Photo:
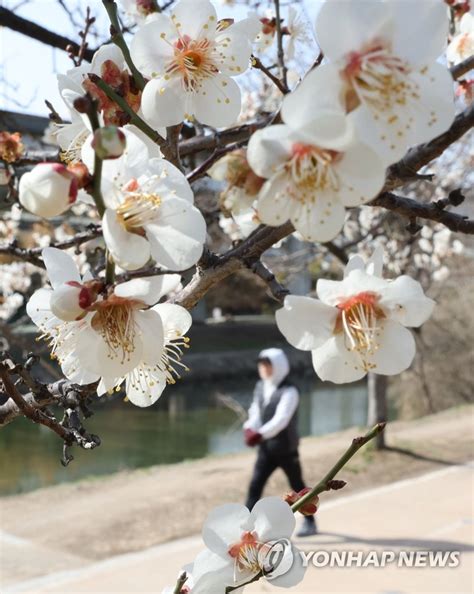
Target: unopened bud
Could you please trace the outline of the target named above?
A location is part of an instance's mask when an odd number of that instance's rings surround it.
[[[136,0],[136,4],[137,12],[145,17],[149,15],[157,12],[157,8],[156,3],[152,0]]]
[[[79,97],[74,100],[73,105],[77,112],[85,114],[89,112],[92,106],[92,104],[91,100],[89,96],[85,95],[86,96]]]
[[[298,511],[305,516],[309,516],[313,515],[317,512],[319,501],[319,497],[315,495],[307,501]],[[289,505],[292,505],[301,499],[301,498],[312,490],[308,486],[297,493],[293,491],[287,493],[284,499]]]
[[[76,176],[63,165],[58,163],[40,163],[21,177],[19,185],[19,200],[23,207],[36,215],[47,218],[57,216],[66,211],[77,198],[78,184]]]
[[[50,307],[53,314],[58,318],[65,321],[75,321],[81,319],[95,300],[97,295],[92,289],[75,281],[71,281],[65,283],[58,287],[52,292],[50,300]]]
[[[126,137],[122,130],[114,126],[106,126],[96,130],[93,137],[92,145],[98,157],[102,159],[115,159],[121,157],[126,147]]]
[[[71,163],[67,166],[68,171],[70,171],[76,177],[79,189],[83,188],[90,184],[92,180],[92,177],[86,165],[80,161],[75,162]]]

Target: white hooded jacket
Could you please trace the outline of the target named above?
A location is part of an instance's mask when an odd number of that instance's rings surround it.
[[[295,387],[289,387],[284,390],[274,415],[267,423],[262,424],[258,402],[254,399],[249,410],[249,418],[244,424],[244,429],[251,429],[260,433],[264,440],[269,439],[275,436],[287,427],[298,406],[299,400],[299,394]],[[268,358],[272,365],[272,375],[270,378],[263,380],[263,394],[264,402],[267,403],[275,390],[282,381],[288,374],[290,369],[288,360],[284,352],[280,349],[275,348],[271,348],[260,351],[259,358]]]

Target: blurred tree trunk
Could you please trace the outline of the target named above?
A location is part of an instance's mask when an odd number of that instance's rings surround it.
[[[368,375],[368,406],[367,425],[371,427],[377,423],[387,421],[387,387],[388,383],[387,376],[370,373]],[[375,438],[375,445],[378,450],[385,448],[385,431],[383,431]]]

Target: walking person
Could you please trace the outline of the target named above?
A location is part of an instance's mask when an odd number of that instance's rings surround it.
[[[297,388],[289,383],[287,379],[290,369],[287,357],[281,349],[271,348],[262,351],[258,358],[258,372],[261,379],[255,386],[253,401],[249,410],[249,417],[244,426],[244,436],[247,445],[251,447],[258,446],[258,454],[248,492],[246,504],[250,511],[261,496],[265,485],[272,473],[279,467],[284,471],[293,490],[297,492],[305,488],[299,457],[298,448],[299,441],[298,418],[299,394]],[[303,525],[297,536],[309,536],[317,533],[314,516],[305,516]]]

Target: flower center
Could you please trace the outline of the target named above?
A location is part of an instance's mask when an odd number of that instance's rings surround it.
[[[139,193],[134,193],[127,196],[125,200],[116,210],[117,215],[120,222],[126,230],[132,233],[141,233],[145,225],[156,221],[161,203],[161,198],[155,194]]]
[[[70,143],[68,147],[60,152],[60,156],[61,160],[67,164],[71,164],[76,163],[81,161],[81,153],[84,143],[90,134],[89,130],[85,129],[80,131],[73,139]],[[66,126],[70,126],[72,124],[58,124],[57,126],[58,130]]]
[[[182,35],[173,45],[174,56],[167,66],[165,72],[165,79],[169,79],[172,75],[180,75],[183,80],[186,91],[196,91],[204,80],[214,76],[219,72],[214,57],[215,43],[206,38],[198,39],[192,39],[186,35]],[[165,39],[164,33],[161,38]]]
[[[315,201],[317,192],[327,190],[338,191],[339,187],[339,180],[333,166],[339,155],[336,151],[321,148],[316,146],[299,143],[294,143],[292,147],[292,156],[290,160],[286,165],[287,170],[293,181],[297,190],[296,194],[290,191],[291,197],[302,202]]]
[[[138,302],[131,300],[118,297],[113,295],[104,301],[97,303],[96,310],[91,322],[92,328],[101,335],[108,348],[108,355],[110,359],[120,358],[122,364],[123,363],[130,360],[135,348],[136,326],[135,328],[134,310],[143,305]]]
[[[361,355],[364,369],[368,371],[374,366],[364,358],[374,355],[379,346],[378,343],[379,331],[378,322],[385,318],[385,314],[378,304],[379,297],[376,293],[370,292],[362,292],[343,301],[337,305],[339,311],[334,330],[335,334],[342,332],[344,333],[344,339],[346,348]]]
[[[348,110],[352,111],[361,103],[365,103],[374,114],[375,119],[381,117],[386,118],[387,123],[396,125],[399,119],[394,111],[406,109],[407,104],[420,98],[418,84],[410,77],[412,70],[409,64],[391,53],[390,49],[382,43],[377,43],[362,52],[352,52],[348,55],[344,75],[350,86],[350,90],[346,98]],[[426,74],[427,68],[422,68],[419,74]],[[401,128],[398,133],[403,134]]]
[[[228,549],[228,553],[234,560],[234,573],[241,572],[248,572],[257,573],[261,570],[259,563],[259,556],[258,554],[262,544],[257,541],[257,535],[255,532],[245,531],[241,536],[241,540],[233,545]]]

